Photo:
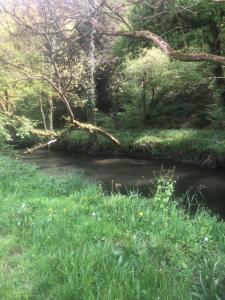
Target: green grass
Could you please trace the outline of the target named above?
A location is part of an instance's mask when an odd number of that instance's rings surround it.
[[[192,149],[193,151],[204,152],[204,151],[209,152],[213,152],[219,154],[225,154],[225,134],[223,131],[201,130],[188,129],[172,130],[162,130],[156,129],[154,130],[148,130],[143,132],[136,136],[134,141],[134,145],[142,145],[149,144],[158,145],[162,147],[170,147],[173,149],[181,149],[185,150],[188,146],[188,150]]]
[[[224,284],[225,274],[225,224],[204,212],[191,217],[178,207],[175,201],[171,201],[173,189],[173,185],[170,179],[159,179],[153,199],[141,197],[135,194],[124,196],[118,194],[106,196],[100,187],[87,182],[79,176],[69,177],[51,177],[40,174],[35,169],[20,162],[1,157],[0,162],[0,299],[38,299],[81,300],[97,299],[101,300],[164,299],[170,300],[193,299],[225,299],[225,288]]]
[[[128,130],[121,130],[113,132],[113,133],[132,154],[133,154],[142,152],[155,158],[165,158],[183,160],[195,160],[202,162],[210,155],[213,159],[218,160],[222,157],[225,161],[225,131],[182,129],[177,130],[151,129],[147,130],[136,131]],[[71,133],[66,139],[66,144],[68,149],[72,151],[86,151],[88,139],[88,134],[85,132],[79,131]],[[111,143],[102,137],[98,137],[98,141],[93,150],[102,152],[109,153],[116,149]]]

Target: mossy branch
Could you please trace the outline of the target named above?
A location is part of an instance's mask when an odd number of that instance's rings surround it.
[[[35,133],[39,136],[50,137],[56,137],[55,139],[43,144],[40,144],[26,150],[24,153],[31,153],[37,150],[48,148],[52,145],[55,144],[59,143],[65,136],[66,135],[76,129],[78,129],[86,131],[90,133],[93,133],[98,134],[102,136],[108,140],[113,144],[122,149],[125,151],[125,149],[123,145],[112,135],[103,129],[94,125],[80,122],[76,120],[72,120],[74,121],[68,125],[66,129],[59,133],[51,132],[53,131],[47,131],[49,132],[38,130],[34,130],[33,133]]]

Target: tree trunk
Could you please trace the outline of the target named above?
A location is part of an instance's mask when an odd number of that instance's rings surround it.
[[[143,74],[142,85],[142,104],[143,108],[142,115],[142,121],[144,128],[147,122],[147,117],[146,119],[147,111],[147,77],[146,73]]]
[[[40,110],[42,115],[43,125],[46,132],[47,130],[47,126],[45,114],[43,109],[43,105],[41,96],[39,96]]]
[[[217,55],[221,55],[221,47],[220,32],[217,24],[215,23],[217,22],[212,21],[209,26],[211,33],[211,39],[208,43],[212,53]],[[220,90],[221,100],[223,106],[225,109],[225,81],[223,69],[223,66],[219,64],[216,64],[213,68],[213,75],[215,78],[215,83],[219,90]]]
[[[103,112],[104,113],[110,113],[112,109],[112,100],[110,91],[111,77],[111,65],[107,64],[105,64],[102,69],[101,67],[103,66],[98,67],[96,71],[95,81],[96,85],[96,105],[99,111]]]
[[[49,108],[49,112],[48,116],[49,120],[49,130],[52,131],[54,130],[53,117],[53,111],[54,109],[53,104],[53,100],[52,96],[49,96],[48,98]]]
[[[112,114],[113,122],[116,130],[117,129],[119,128],[118,115],[118,94],[116,89],[115,94],[116,95],[112,96]]]
[[[216,55],[221,55],[221,45],[220,34],[219,29],[217,25],[214,21],[212,21],[209,26],[210,27],[211,35],[211,41],[208,42],[210,48],[212,53]],[[222,65],[218,64],[216,64],[216,65],[213,69],[213,74],[214,72],[215,79],[217,86],[221,88],[221,87],[225,88],[225,83],[223,69]]]

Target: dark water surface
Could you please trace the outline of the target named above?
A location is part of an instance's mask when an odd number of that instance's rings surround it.
[[[21,156],[25,162],[34,164],[45,173],[53,175],[82,174],[94,181],[101,182],[106,188],[114,191],[119,190],[122,192],[133,190],[138,191],[146,196],[150,195],[152,188],[152,184],[160,173],[163,165],[164,170],[171,170],[175,169],[174,174],[176,181],[176,195],[182,195],[188,192],[190,199],[195,195],[199,201],[220,215],[225,219],[225,170],[208,169],[182,164],[175,164],[171,162],[165,162],[154,160],[107,157],[96,157],[80,154],[73,154],[43,151],[40,151],[35,153]]]

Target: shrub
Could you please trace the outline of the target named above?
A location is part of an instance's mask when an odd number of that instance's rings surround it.
[[[195,63],[187,63],[176,61],[172,61],[160,50],[154,47],[150,49],[144,49],[137,58],[133,58],[127,57],[125,61],[122,65],[123,81],[122,91],[119,96],[120,96],[124,111],[120,114],[121,120],[128,120],[128,127],[137,127],[137,124],[144,126],[147,124],[158,104],[169,97],[173,98],[178,95],[186,95],[192,93],[201,86],[206,83],[201,73],[198,69],[199,65]],[[174,106],[170,108],[174,112]]]

